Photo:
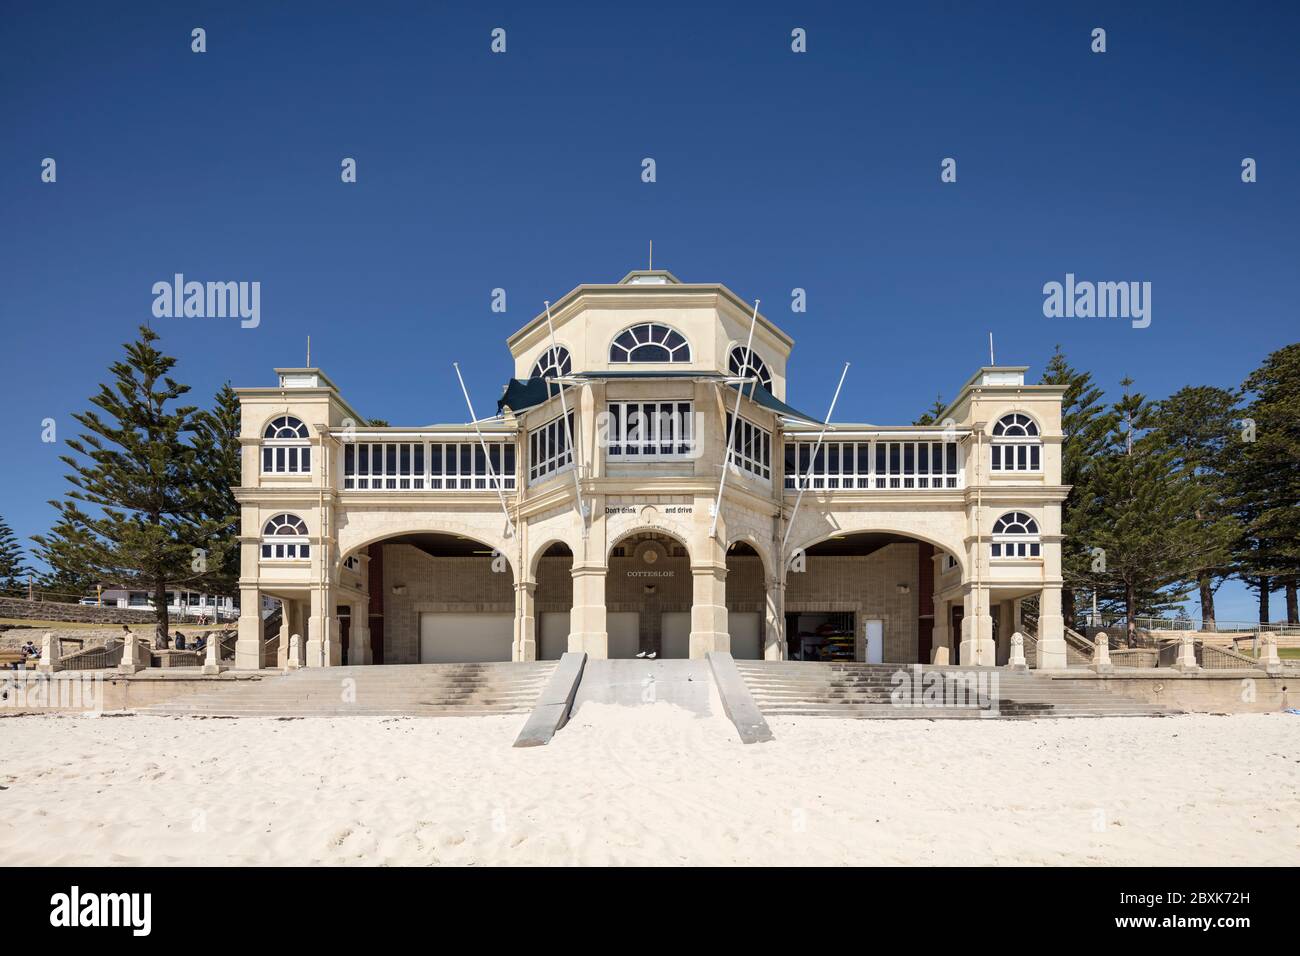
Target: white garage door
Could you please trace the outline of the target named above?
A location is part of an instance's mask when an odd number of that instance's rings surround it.
[[[567,651],[571,622],[571,612],[543,612],[540,616],[540,630],[538,652],[538,660],[557,660]]]
[[[756,612],[729,612],[728,617],[732,658],[752,660],[762,659],[762,616]]]
[[[689,657],[689,635],[691,627],[691,612],[664,612],[661,616],[661,648],[663,657],[669,659],[685,659]]]
[[[420,634],[420,663],[510,661],[513,632],[513,613],[442,613],[426,612],[421,615]]]
[[[639,612],[607,612],[608,657],[612,659],[634,658],[640,650]]]

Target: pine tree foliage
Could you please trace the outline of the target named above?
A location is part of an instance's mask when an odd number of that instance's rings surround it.
[[[110,583],[143,588],[152,593],[159,643],[165,640],[168,627],[166,588],[188,583],[196,577],[192,565],[197,544],[195,528],[202,516],[201,489],[195,484],[195,451],[189,440],[195,426],[195,407],[177,404],[190,389],[169,376],[176,360],[154,347],[159,335],[143,325],[136,341],[125,345],[126,358],[111,365],[112,384],[103,384],[90,401],[95,408],[73,416],[84,431],[66,444],[73,453],[60,457],[71,470],[67,478],[74,487],[65,500],[52,502],[73,539],[85,564],[81,570]],[[42,548],[55,548],[58,540],[44,537],[35,539]]]

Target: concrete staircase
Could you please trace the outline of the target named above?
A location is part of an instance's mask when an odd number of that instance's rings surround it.
[[[493,663],[435,664],[308,668],[255,681],[212,681],[212,690],[136,710],[141,714],[252,717],[431,716],[528,714],[555,667],[555,662],[517,663]]]
[[[1164,707],[1119,697],[1083,680],[1056,680],[1031,673],[1014,673],[1004,668],[922,667],[922,676],[935,672],[954,677],[958,674],[987,675],[985,687],[997,706],[975,707],[898,706],[891,701],[895,674],[903,670],[911,682],[914,673],[912,665],[877,665],[854,663],[735,661],[760,711],[767,717],[792,716],[823,716],[857,718],[969,719],[1051,717],[1160,716],[1176,712]]]

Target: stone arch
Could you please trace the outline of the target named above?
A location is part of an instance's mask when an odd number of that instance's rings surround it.
[[[838,526],[824,526],[804,534],[795,533],[791,535],[791,543],[788,548],[790,555],[800,549],[805,550],[836,537],[873,533],[892,534],[910,538],[933,545],[937,549],[955,557],[963,583],[969,579],[968,568],[969,563],[965,548],[965,530],[966,518],[964,511],[951,515],[954,525],[960,523],[960,531],[955,527],[945,535],[941,529],[919,528],[906,521],[894,521],[882,520],[880,514],[845,515],[846,518],[857,517],[861,520]]]
[[[776,565],[770,541],[765,541],[752,531],[743,530],[728,536],[724,552],[729,553],[733,545],[744,542],[749,545],[759,557],[762,564],[765,581],[773,578],[776,571]]]
[[[347,557],[373,545],[382,543],[386,540],[406,535],[439,534],[458,536],[478,543],[499,553],[506,561],[514,581],[521,580],[517,556],[517,538],[460,522],[437,519],[412,518],[404,523],[401,512],[379,516],[386,526],[382,528],[366,528],[363,516],[342,514],[340,518],[337,539],[337,563],[334,569],[335,575]]]
[[[624,541],[639,534],[661,534],[673,539],[686,550],[688,559],[693,558],[693,550],[687,536],[677,529],[654,525],[639,525],[619,532],[611,537],[606,548],[605,561],[607,566],[614,549]]]
[[[556,545],[564,545],[575,558],[580,554],[580,546],[566,536],[560,535],[550,535],[543,539],[539,545],[532,547],[526,564],[528,581],[536,581],[539,564],[541,559],[550,548]]]

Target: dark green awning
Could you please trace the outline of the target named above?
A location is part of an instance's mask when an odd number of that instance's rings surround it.
[[[540,377],[525,379],[510,379],[497,403],[498,414],[506,405],[518,413],[547,401],[551,396],[546,380]],[[723,378],[719,373],[692,371],[654,371],[619,370],[613,371],[578,373],[576,378],[609,379],[619,378],[628,379]],[[778,399],[761,386],[747,385],[745,389],[745,396],[761,406],[782,416],[814,424],[822,424],[818,419],[797,410]],[[741,385],[731,384],[732,389],[739,389]]]
[[[814,424],[823,424],[819,420],[812,416],[807,415],[797,410],[778,399],[761,386],[745,385],[744,396],[750,398],[757,404],[772,411],[781,416],[795,419]],[[742,387],[737,384],[732,384],[730,388],[737,389]]]

